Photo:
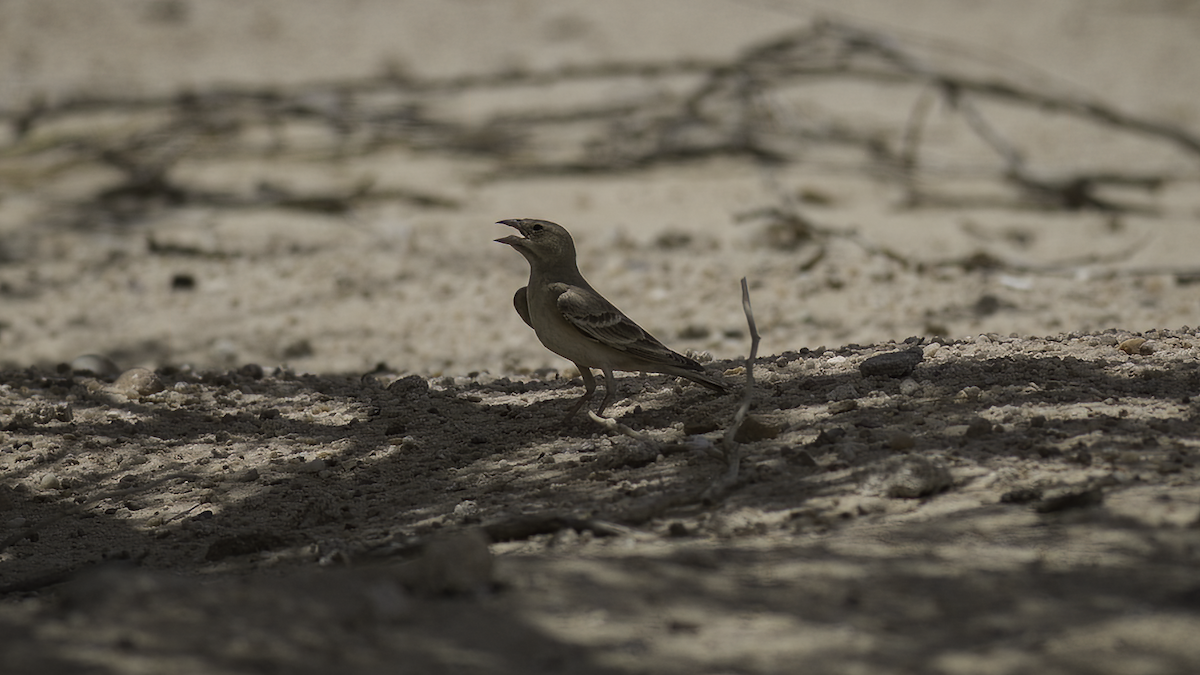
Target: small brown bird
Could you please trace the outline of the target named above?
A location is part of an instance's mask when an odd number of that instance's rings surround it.
[[[596,414],[602,415],[615,396],[614,370],[652,372],[680,376],[719,392],[728,392],[728,385],[719,378],[708,374],[699,363],[667,348],[591,287],[578,270],[573,239],[566,229],[554,222],[532,219],[509,219],[498,223],[515,228],[522,236],[512,235],[496,240],[517,250],[530,264],[529,285],[517,290],[513,300],[516,311],[535,332],[541,343],[551,351],[575,363],[584,379],[586,391],[565,416],[569,420],[593,395],[597,385],[590,368],[602,369],[607,390]]]

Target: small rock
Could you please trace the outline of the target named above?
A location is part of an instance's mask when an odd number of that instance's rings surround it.
[[[262,379],[264,375],[264,370],[261,365],[251,363],[241,366],[237,371],[239,375],[256,380]]]
[[[55,404],[39,403],[32,406],[27,410],[18,412],[3,424],[0,429],[13,430],[32,425],[43,425],[56,421],[71,422],[73,418],[73,409],[69,403],[59,403]]]
[[[840,427],[835,427],[828,429],[822,429],[814,440],[810,442],[809,446],[815,448],[831,446],[846,436],[846,430]]]
[[[755,415],[748,415],[739,427],[735,435],[734,440],[740,443],[752,442],[771,439],[777,437],[783,430],[782,426],[767,422]]]
[[[1034,510],[1039,513],[1046,513],[1100,505],[1103,500],[1103,490],[1097,486],[1067,489],[1051,495],[1034,505]]]
[[[919,392],[921,388],[921,385],[911,378],[907,378],[902,380],[899,387],[900,393],[905,396],[911,396]]]
[[[827,400],[832,401],[839,401],[858,398],[859,394],[855,388],[849,384],[844,384],[838,386],[831,390],[827,396]]]
[[[315,350],[309,340],[305,338],[300,338],[289,343],[282,348],[281,353],[281,358],[285,360],[291,360],[305,358],[315,354]]]
[[[859,367],[859,371],[864,377],[881,376],[900,378],[908,376],[924,358],[923,352],[919,349],[913,349],[876,355],[864,360]]]
[[[491,586],[493,579],[493,557],[488,547],[489,537],[480,529],[471,529],[442,539],[433,541],[427,545],[419,558],[402,567],[399,571],[401,583],[416,592],[430,595],[459,594],[483,590]]]
[[[965,438],[981,438],[990,435],[993,431],[993,426],[991,422],[981,417],[977,417],[968,424],[964,434]]]
[[[45,474],[39,481],[38,486],[40,489],[47,490],[56,490],[62,487],[61,481],[57,475],[53,474]]]
[[[145,368],[132,368],[122,373],[113,384],[111,388],[114,393],[122,394],[130,399],[139,399],[162,391],[166,388],[158,375]]]
[[[457,519],[462,519],[478,515],[479,509],[476,502],[472,500],[463,500],[456,505],[453,511],[453,516]]]
[[[85,354],[77,357],[71,361],[69,365],[72,372],[81,373],[89,373],[101,377],[110,377],[116,375],[121,371],[114,361],[106,356],[95,354]]]
[[[172,275],[170,285],[171,290],[176,291],[190,291],[196,289],[196,282],[195,278],[192,274],[180,272]]]
[[[209,561],[218,561],[230,557],[239,556],[279,548],[287,544],[287,539],[272,532],[260,532],[243,533],[222,537],[211,543],[205,554],[205,559]]]
[[[955,395],[955,401],[970,401],[979,399],[982,395],[983,391],[980,387],[973,385],[964,388]]]
[[[952,476],[943,462],[919,456],[909,456],[890,461],[883,467],[882,493],[889,497],[896,498],[917,498],[943,491],[952,485]]]
[[[852,411],[858,408],[858,401],[850,399],[852,400],[842,400],[831,403],[828,408],[829,414],[839,414]]]
[[[429,385],[425,378],[419,375],[410,375],[397,379],[387,386],[387,390],[395,394],[400,395],[417,396],[429,394]]]
[[[231,475],[231,479],[236,482],[253,482],[259,480],[260,474],[256,468],[249,468],[235,473]]]
[[[319,473],[327,468],[327,462],[323,459],[318,458],[316,459],[310,460],[299,465],[296,470],[300,473]]]
[[[1026,504],[1041,499],[1043,492],[1040,488],[1032,487],[1022,487],[1013,489],[1002,494],[999,501],[1003,503]]]
[[[754,478],[760,481],[764,481],[776,476],[783,474],[786,470],[786,463],[784,459],[780,458],[769,458],[757,463],[752,469]]]
[[[814,469],[819,466],[817,462],[810,453],[803,449],[787,447],[782,450],[781,454],[788,463],[804,468]]]
[[[1154,352],[1146,343],[1146,339],[1138,337],[1125,340],[1118,345],[1119,350],[1131,355],[1148,355]]]
[[[684,422],[683,429],[683,433],[689,436],[702,434],[717,430],[719,426],[716,420],[710,417],[698,419],[691,419]]]

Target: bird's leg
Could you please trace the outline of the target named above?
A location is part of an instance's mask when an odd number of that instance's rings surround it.
[[[584,404],[588,402],[592,397],[596,388],[596,382],[590,368],[575,363],[580,372],[585,384],[585,393],[580,397],[563,418],[563,425],[571,420]]]
[[[602,368],[605,379],[605,383],[606,391],[598,410],[596,414],[600,417],[604,417],[604,412],[607,407],[613,400],[616,394],[615,379],[611,368]]]

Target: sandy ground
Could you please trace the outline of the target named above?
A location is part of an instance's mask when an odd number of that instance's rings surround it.
[[[373,91],[353,103],[393,106],[415,141],[395,144],[280,112],[281,121],[249,117],[246,99],[224,105],[210,130],[170,126],[170,97],[216,90],[269,91],[317,111],[347,107],[336,86],[382,76],[429,82],[618,62],[724,61],[822,16],[893,35],[904,45],[933,45],[958,68],[1007,73],[1181,129],[1200,130],[1199,4],[1187,2],[882,3],[668,2],[321,2],[57,1],[0,5],[0,108],[8,116],[0,172],[0,665],[3,673],[455,672],[904,673],[1191,673],[1200,670],[1200,468],[1200,330],[1200,202],[1195,157],[1151,136],[1008,105],[986,110],[996,129],[1047,175],[1113,172],[1164,177],[1156,189],[1109,185],[1100,194],[1120,208],[1061,210],[1023,200],[997,180],[994,156],[944,103],[930,108],[926,185],[944,199],[907,205],[905,188],[847,145],[810,143],[784,164],[718,155],[615,172],[529,171],[573,152],[587,126],[470,127],[476,121],[668,98],[689,83],[629,75],[510,86],[445,86],[394,100]],[[607,431],[585,418],[557,425],[582,383],[571,365],[543,349],[509,304],[528,272],[496,219],[551,218],[575,233],[585,276],[646,328],[679,351],[707,352],[738,390],[724,397],[659,375],[624,375],[612,414],[641,437]],[[838,80],[774,93],[766,102],[782,129],[866,129],[895,144],[913,110],[913,91]],[[750,423],[734,443],[723,440],[741,401],[749,339],[737,281],[747,276],[761,339]],[[131,138],[147,167],[161,157],[188,198],[120,192]],[[21,114],[89,99],[106,102],[41,119],[22,134]],[[871,357],[899,352],[901,364],[879,368]],[[779,213],[804,214],[810,239]]]

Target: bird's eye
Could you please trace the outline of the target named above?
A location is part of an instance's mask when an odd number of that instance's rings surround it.
[[[531,226],[531,229],[535,231],[539,231],[543,229],[543,228],[542,224],[536,223]]]

